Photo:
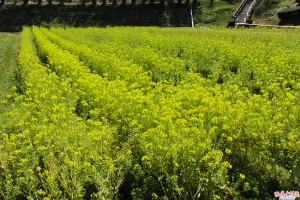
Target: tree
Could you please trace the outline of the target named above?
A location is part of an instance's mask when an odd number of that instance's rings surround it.
[[[199,5],[197,0],[193,0],[192,3],[193,7],[194,7],[198,5]]]
[[[174,4],[174,0],[167,0],[167,4],[169,5],[173,5]]]
[[[0,0],[0,7],[4,6],[5,4],[5,0]]]

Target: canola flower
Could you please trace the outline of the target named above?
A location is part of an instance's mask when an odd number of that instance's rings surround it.
[[[124,198],[124,190],[129,191],[132,198],[147,199],[153,198],[186,199],[254,198],[269,199],[274,191],[267,191],[267,186],[259,188],[262,184],[277,180],[279,188],[288,186],[295,191],[299,185],[299,108],[299,76],[300,56],[298,32],[255,30],[222,30],[212,29],[204,30],[118,27],[108,28],[54,28],[48,29],[35,27],[24,29],[22,42],[26,41],[20,52],[20,66],[23,83],[19,89],[24,93],[13,98],[21,102],[22,107],[15,105],[13,110],[5,115],[16,119],[5,123],[7,133],[1,133],[1,154],[1,164],[7,172],[0,174],[2,179],[0,193],[4,199],[13,199],[19,195],[30,198]],[[30,182],[31,188],[25,186]],[[31,48],[26,52],[25,47]]]

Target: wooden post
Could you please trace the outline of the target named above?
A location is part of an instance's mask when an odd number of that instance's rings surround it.
[[[192,27],[194,28],[194,23],[192,10],[192,6],[191,4],[190,8],[191,22]]]

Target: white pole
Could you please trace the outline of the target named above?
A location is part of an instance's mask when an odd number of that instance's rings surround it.
[[[194,23],[192,9],[192,4],[190,7],[190,11],[191,19],[192,26],[194,29]]]

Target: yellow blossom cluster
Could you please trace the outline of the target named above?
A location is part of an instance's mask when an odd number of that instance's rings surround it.
[[[271,30],[165,29],[152,27],[69,28],[24,28],[19,58],[20,84],[17,89],[22,92],[14,97],[16,103],[12,104],[12,111],[4,114],[9,118],[5,125],[5,132],[1,132],[0,155],[1,198],[8,199],[10,193],[13,198],[21,197],[34,198],[66,198],[85,199],[125,198],[129,195],[135,199],[198,199],[271,198],[266,183],[277,182],[278,186],[296,190],[299,185],[300,155],[299,135],[300,101],[300,50],[296,44],[300,44],[299,31]]]

